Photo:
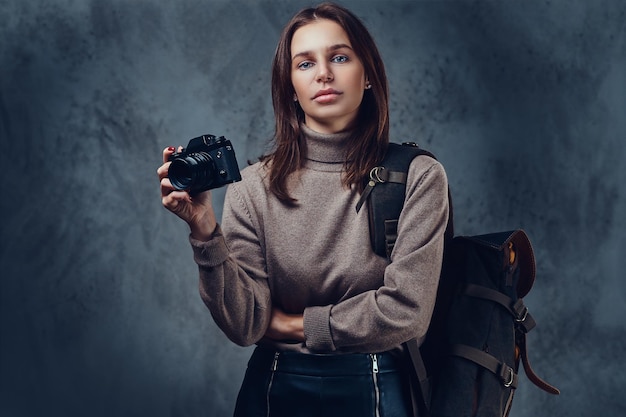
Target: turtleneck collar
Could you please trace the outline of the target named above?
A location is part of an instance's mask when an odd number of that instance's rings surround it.
[[[330,168],[328,165],[338,165],[337,169],[341,169],[345,162],[348,142],[351,132],[349,131],[337,133],[329,134],[320,133],[313,130],[304,124],[301,124],[301,129],[302,135],[305,140],[306,148],[306,156],[307,164],[312,165],[323,164]]]

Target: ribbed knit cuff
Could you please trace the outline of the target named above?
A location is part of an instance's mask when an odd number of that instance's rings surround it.
[[[189,240],[193,250],[194,260],[200,267],[204,267],[211,268],[220,265],[225,262],[229,255],[229,251],[220,227],[218,225],[211,238],[209,241],[199,241],[189,236]]]
[[[305,341],[306,347],[313,351],[326,352],[331,352],[336,350],[335,346],[333,342],[330,327],[330,311],[332,306],[323,306],[309,307],[305,309],[303,318],[304,322],[304,330],[306,342]]]

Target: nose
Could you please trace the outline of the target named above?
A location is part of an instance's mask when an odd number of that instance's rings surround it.
[[[333,80],[334,78],[332,73],[328,64],[318,64],[318,66],[317,81],[322,82],[328,82]]]

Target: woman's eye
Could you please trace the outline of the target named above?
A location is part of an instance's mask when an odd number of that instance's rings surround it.
[[[348,57],[344,55],[340,55],[333,57],[331,61],[335,63],[342,63],[348,61]]]
[[[313,65],[313,63],[308,61],[305,61],[297,65],[297,68],[303,70],[305,70],[311,68]]]

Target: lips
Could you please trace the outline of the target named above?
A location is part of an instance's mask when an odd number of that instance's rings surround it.
[[[321,90],[314,95],[312,99],[321,102],[333,101],[336,97],[343,93],[339,91],[331,88],[327,89]]]

